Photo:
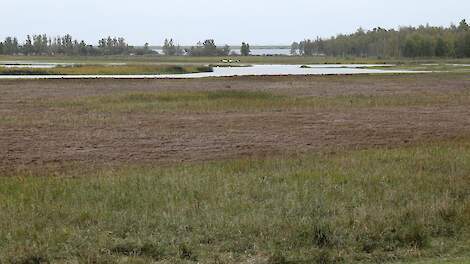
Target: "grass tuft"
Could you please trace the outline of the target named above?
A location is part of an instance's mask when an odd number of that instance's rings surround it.
[[[150,243],[143,243],[145,244],[137,243],[125,242],[112,247],[110,251],[114,254],[119,255],[131,257],[147,257],[153,260],[157,261],[163,259],[166,255],[163,249],[157,245]]]

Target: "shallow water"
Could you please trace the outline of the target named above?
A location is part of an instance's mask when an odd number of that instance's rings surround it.
[[[301,65],[254,65],[250,67],[214,67],[214,72],[209,72],[185,74],[142,75],[36,75],[0,76],[0,79],[87,79],[91,79],[98,78],[102,79],[107,78],[123,78],[139,79],[152,78],[156,79],[171,78],[183,79],[190,78],[220,77],[243,76],[266,76],[289,75],[330,75],[353,74],[395,73],[416,73],[416,71],[400,70],[366,69],[362,67],[375,66],[383,66],[385,65],[361,64],[352,64],[348,65],[342,64],[337,64],[333,65],[308,65],[310,68],[302,68]]]
[[[251,53],[250,54],[254,56],[272,56],[277,55],[290,56],[290,49],[281,49],[277,48],[279,49],[251,49]],[[236,50],[237,49],[234,49],[230,51],[240,54],[240,49]]]

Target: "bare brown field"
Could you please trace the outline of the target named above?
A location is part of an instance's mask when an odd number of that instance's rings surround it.
[[[12,171],[26,167],[47,166],[60,167],[72,164],[92,165],[137,164],[152,164],[201,161],[317,151],[334,151],[338,149],[357,149],[377,147],[390,147],[453,139],[470,136],[470,74],[418,74],[412,75],[311,76],[285,77],[241,77],[188,80],[0,80],[0,171]],[[155,111],[162,104],[155,102],[130,101],[115,108],[103,99],[130,94],[145,98],[163,93],[176,97],[193,93],[219,92],[233,91],[276,96],[287,99],[273,103],[270,98],[255,99],[250,107],[235,107],[239,102],[245,104],[247,100],[240,98],[226,98],[215,106],[209,106],[216,101],[182,101],[171,108]]]

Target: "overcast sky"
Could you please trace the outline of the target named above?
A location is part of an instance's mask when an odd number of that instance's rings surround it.
[[[289,44],[293,41],[319,36],[323,37],[352,32],[359,27],[367,29],[379,26],[388,28],[401,26],[425,24],[448,26],[451,22],[456,23],[464,18],[470,20],[470,0],[329,0],[325,1],[305,0],[171,0],[167,1],[153,0],[14,0],[2,2],[0,8],[0,38],[10,35],[18,36],[22,42],[27,34],[45,33],[52,35],[71,33],[75,38],[83,39],[94,45],[101,36],[124,36],[132,45],[141,45],[147,41],[151,44],[160,45],[165,37],[172,37],[183,45],[194,44],[199,40],[213,38],[220,44],[239,44],[242,40],[253,44]]]

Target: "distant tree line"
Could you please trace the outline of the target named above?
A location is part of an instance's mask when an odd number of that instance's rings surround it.
[[[398,30],[392,29],[387,30],[379,27],[372,30],[366,31],[360,28],[355,33],[347,35],[340,35],[327,39],[318,38],[313,40],[308,39],[298,42],[294,42],[291,46],[291,54],[296,55],[310,56],[314,55],[343,56],[372,57],[407,57],[411,58],[422,57],[453,57],[457,58],[470,57],[470,27],[466,20],[462,20],[458,26],[452,25],[449,27],[433,27],[428,25],[416,27],[403,27]]]
[[[61,36],[52,38],[45,34],[41,35],[27,36],[24,42],[21,45],[16,37],[8,37],[2,42],[0,42],[0,54],[7,55],[17,55],[21,54],[26,55],[70,55],[87,56],[110,55],[124,55],[135,54],[140,55],[154,53],[147,44],[142,48],[137,48],[127,44],[124,38],[109,37],[99,40],[98,46],[95,46],[88,44],[83,40],[79,41],[75,39],[70,35]]]
[[[393,29],[376,28],[366,31],[360,27],[355,33],[346,35],[342,34],[329,38],[306,39],[299,42],[291,43],[291,55],[311,56],[316,55],[389,58],[406,57],[410,58],[423,57],[446,57],[457,58],[470,57],[470,25],[463,19],[458,25],[452,25],[448,27],[434,27],[429,25],[416,27],[402,27],[397,30]],[[72,55],[87,56],[110,55],[134,55],[157,54],[146,43],[144,47],[134,47],[127,44],[124,38],[109,37],[99,40],[97,47],[75,39],[69,34],[52,38],[44,34],[40,35],[27,36],[21,44],[16,37],[8,37],[0,43],[0,54],[11,55]],[[172,56],[186,55],[193,56],[221,56],[236,55],[249,56],[251,52],[249,43],[243,42],[240,48],[240,55],[232,51],[228,45],[218,47],[213,39],[208,39],[188,48],[183,48],[172,39],[165,39],[162,50],[165,55]]]

